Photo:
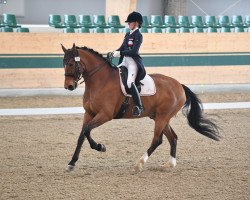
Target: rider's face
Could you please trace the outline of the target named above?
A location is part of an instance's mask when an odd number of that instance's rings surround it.
[[[129,28],[131,30],[133,30],[137,27],[136,22],[128,22]]]

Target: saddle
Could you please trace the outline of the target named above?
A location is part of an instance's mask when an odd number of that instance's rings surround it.
[[[149,75],[146,75],[145,78],[138,83],[135,83],[137,88],[140,95],[141,96],[151,96],[155,94],[156,93],[156,89],[154,81]],[[124,95],[127,96],[131,96],[131,92],[127,85],[128,71],[126,67],[125,66],[121,66],[119,67],[120,81],[121,89]]]

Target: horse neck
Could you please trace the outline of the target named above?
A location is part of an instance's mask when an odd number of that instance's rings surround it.
[[[86,75],[84,75],[85,85],[87,87],[95,88],[96,87],[104,86],[107,82],[112,80],[112,78],[110,77],[114,76],[114,69],[113,69],[102,59],[97,57],[91,53],[86,51],[83,52],[87,52],[82,56],[84,57],[84,61],[87,67],[86,71],[87,71]]]

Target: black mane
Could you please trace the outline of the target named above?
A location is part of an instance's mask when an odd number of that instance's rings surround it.
[[[85,46],[83,47],[78,47],[77,45],[76,49],[86,50],[87,51],[95,55],[100,58],[104,61],[112,68],[117,67],[111,62],[113,61],[109,59],[103,56],[103,55],[96,51],[92,49]]]

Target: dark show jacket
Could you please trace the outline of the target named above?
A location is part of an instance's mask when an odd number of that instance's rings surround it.
[[[123,42],[121,46],[117,51],[120,51],[121,57],[120,55],[119,64],[120,64],[125,56],[130,57],[134,58],[133,59],[136,63],[138,68],[138,72],[137,77],[135,81],[136,85],[139,85],[140,80],[144,79],[146,72],[143,64],[142,59],[139,54],[139,49],[142,43],[143,38],[141,33],[138,28],[131,35],[130,32],[126,33]]]

